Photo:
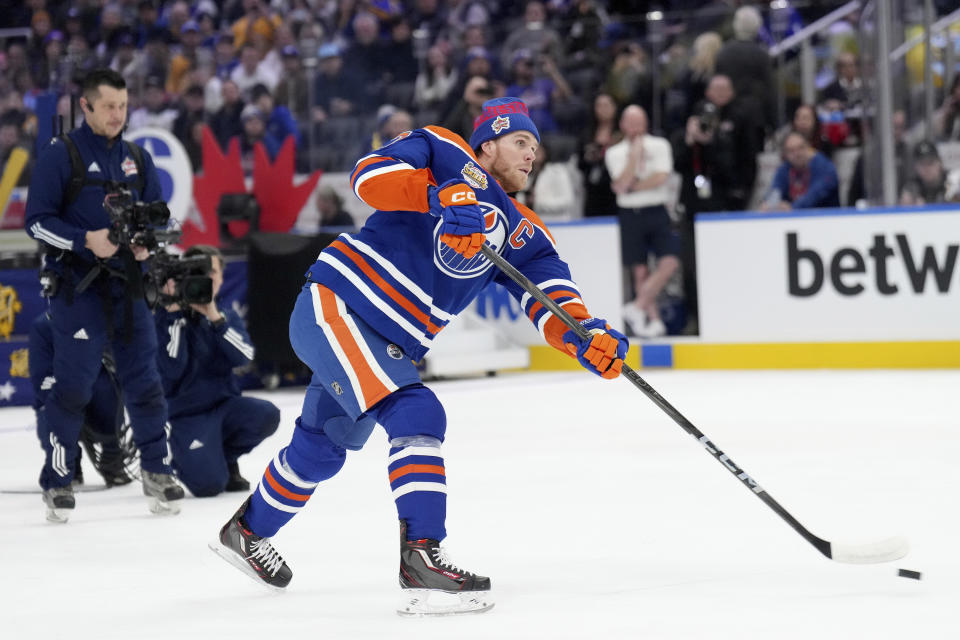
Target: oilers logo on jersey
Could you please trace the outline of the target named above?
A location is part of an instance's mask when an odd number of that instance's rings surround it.
[[[438,220],[434,230],[434,263],[443,272],[452,278],[465,279],[477,277],[491,268],[492,264],[480,253],[468,259],[440,240],[440,231],[442,224],[442,220]],[[502,255],[509,227],[506,214],[499,208],[489,203],[480,201],[479,205],[484,214],[486,241],[497,253]]]

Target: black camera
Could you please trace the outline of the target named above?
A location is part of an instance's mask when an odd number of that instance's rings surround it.
[[[710,102],[704,102],[699,113],[699,125],[702,133],[707,134],[713,131],[719,123],[720,117],[718,107]]]
[[[192,304],[206,304],[213,300],[213,282],[209,274],[212,268],[211,256],[207,255],[200,255],[185,257],[159,252],[153,259],[149,270],[145,275],[144,290],[146,301],[151,309],[159,305],[166,306],[176,304],[183,310]],[[174,281],[174,290],[172,294],[163,292],[168,279]]]
[[[134,201],[130,189],[121,184],[113,183],[104,200],[104,208],[110,216],[111,224],[108,238],[112,243],[122,246],[133,244],[152,250],[176,242],[179,238],[181,232],[167,229],[171,212],[164,201],[146,202]]]

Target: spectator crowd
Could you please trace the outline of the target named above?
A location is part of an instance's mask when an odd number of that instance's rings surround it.
[[[851,205],[864,198],[864,160],[857,161],[848,185],[839,179],[834,157],[842,150],[860,148],[864,139],[865,88],[856,35],[858,12],[830,28],[828,64],[819,77],[816,103],[802,105],[798,95],[786,95],[788,123],[777,122],[778,83],[769,48],[774,42],[767,4],[736,0],[642,2],[637,0],[301,0],[115,0],[85,3],[56,0],[0,1],[7,29],[0,53],[0,162],[5,163],[16,148],[31,149],[37,131],[36,100],[47,92],[59,95],[58,114],[69,118],[71,101],[86,70],[106,65],[122,74],[131,90],[129,128],[148,126],[169,130],[183,143],[195,171],[203,171],[202,130],[207,125],[223,148],[237,138],[247,169],[257,142],[273,157],[287,138],[294,139],[298,170],[348,171],[357,158],[412,127],[438,123],[469,139],[482,102],[498,95],[521,97],[543,137],[538,159],[521,199],[546,217],[621,215],[625,201],[635,209],[662,204],[670,211],[680,243],[666,257],[679,256],[690,316],[697,315],[692,217],[700,212]],[[960,199],[960,180],[944,165],[935,142],[960,140],[960,75],[948,80],[929,140],[908,139],[902,110],[896,114],[898,191],[904,205]],[[655,196],[630,195],[611,173],[605,154],[626,139],[621,116],[629,106],[643,110],[643,136],[661,136],[666,143],[635,143],[631,149],[656,148],[657,166],[669,162]],[[839,3],[787,3],[787,30],[796,31],[837,7]],[[768,189],[758,194],[758,153],[780,152],[782,160]],[[658,316],[639,280],[633,289],[646,307],[647,321]],[[663,9],[656,32],[646,12]],[[646,176],[642,150],[630,163]],[[644,280],[649,273],[638,264],[624,264]],[[29,165],[20,182],[29,182]],[[645,250],[630,259],[647,259]]]

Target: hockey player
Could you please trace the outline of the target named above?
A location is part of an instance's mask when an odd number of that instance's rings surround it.
[[[112,356],[108,350],[103,353],[102,366],[95,382],[90,402],[85,408],[81,436],[81,440],[88,453],[94,467],[103,478],[108,487],[129,484],[132,480],[125,470],[124,455],[119,439],[123,418],[121,407],[121,393]],[[41,442],[48,441],[51,431],[46,416],[44,405],[56,382],[53,372],[53,330],[49,315],[43,312],[34,321],[29,332],[29,371],[34,394],[33,406],[37,416],[37,433]],[[81,453],[78,447],[74,473],[73,485],[83,485],[83,478],[80,463]]]
[[[37,166],[44,168],[33,173],[25,214],[26,231],[46,249],[45,265],[60,276],[59,290],[49,301],[53,331],[55,384],[45,405],[50,434],[42,444],[47,457],[39,480],[48,517],[64,523],[76,504],[71,487],[83,416],[99,372],[105,344],[109,341],[141,458],[143,490],[154,513],[177,513],[185,493],[173,478],[165,432],[166,408],[156,362],[156,336],[153,320],[142,295],[139,262],[150,256],[146,248],[133,245],[119,247],[109,239],[111,220],[104,206],[106,194],[118,192],[118,187],[128,188],[135,201],[154,202],[161,198],[160,182],[150,154],[120,139],[127,115],[127,92],[123,76],[106,68],[90,71],[83,81],[80,102],[85,122],[76,130],[55,139],[41,150]],[[86,283],[85,279],[94,273],[96,278]],[[80,292],[81,283],[90,284]]]
[[[250,484],[240,473],[237,458],[250,451],[276,430],[280,419],[280,409],[266,400],[242,396],[233,369],[252,364],[254,351],[241,318],[232,310],[220,311],[215,300],[223,282],[223,260],[220,251],[209,245],[195,245],[185,252],[185,257],[204,255],[210,256],[213,300],[205,304],[194,304],[184,312],[177,303],[156,309],[155,315],[158,344],[158,364],[167,400],[174,468],[180,481],[197,497],[213,496],[225,491],[249,491]]]
[[[441,451],[447,425],[444,410],[434,393],[421,383],[413,361],[423,358],[436,335],[492,281],[507,287],[548,343],[579,360],[583,366],[606,379],[619,376],[628,344],[624,336],[589,314],[551,236],[535,213],[507,195],[525,186],[540,138],[522,100],[506,97],[485,102],[469,143],[448,130],[433,126],[406,132],[357,162],[350,179],[355,195],[377,210],[357,234],[343,235],[326,248],[310,269],[290,320],[290,338],[296,353],[314,372],[290,443],[271,460],[256,490],[222,528],[217,542],[210,545],[227,560],[270,587],[285,588],[293,574],[268,539],[303,508],[319,483],[338,473],[349,450],[360,450],[378,422],[390,438],[389,478],[400,521],[400,584],[406,596],[400,614],[456,613],[490,608],[490,579],[454,566],[439,543],[445,538],[446,493],[444,461]],[[590,340],[583,340],[478,253],[485,241],[591,331]]]

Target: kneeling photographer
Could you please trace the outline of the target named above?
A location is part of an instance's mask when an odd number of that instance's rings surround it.
[[[135,219],[149,223],[165,211],[158,174],[149,153],[121,137],[126,122],[128,98],[124,77],[109,69],[95,69],[84,78],[79,102],[85,120],[80,127],[57,137],[42,148],[31,181],[25,214],[26,232],[42,244],[46,277],[55,283],[49,293],[49,310],[53,332],[53,375],[56,380],[44,408],[51,432],[42,443],[46,459],[39,479],[49,521],[66,522],[76,505],[71,486],[84,414],[101,368],[104,349],[109,345],[130,418],[135,443],[140,450],[142,487],[153,513],[178,513],[184,492],[173,478],[165,432],[166,406],[156,363],[157,343],[150,312],[143,298],[140,262],[149,258],[150,223],[133,230],[129,224]]]
[[[223,257],[215,247],[197,244],[186,251],[182,259],[158,256],[151,279],[162,288],[155,314],[156,329],[159,343],[158,364],[169,409],[170,439],[174,466],[181,482],[197,497],[212,496],[225,491],[249,491],[249,484],[240,473],[237,459],[276,431],[280,418],[279,409],[269,401],[242,396],[233,369],[252,364],[254,352],[242,320],[233,310],[220,310],[214,301],[223,283]]]

